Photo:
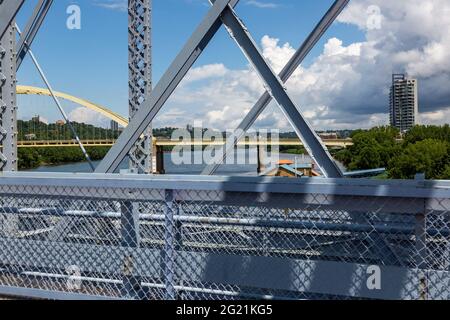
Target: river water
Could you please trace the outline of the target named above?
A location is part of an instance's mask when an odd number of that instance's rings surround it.
[[[247,163],[253,163],[251,164],[244,164],[222,165],[216,174],[220,175],[230,176],[233,175],[247,175],[245,176],[257,175],[256,154],[247,152],[246,155]],[[181,174],[194,175],[200,174],[205,167],[205,165],[185,165],[187,164],[177,165],[173,163],[171,153],[164,153],[164,159],[166,174],[173,174],[177,175]],[[76,163],[53,166],[43,166],[29,171],[37,172],[60,172],[81,173],[92,172],[87,162],[82,162],[80,163]],[[294,162],[297,157],[297,163],[310,163],[311,161],[310,157],[301,155],[285,154],[280,154],[279,159],[293,160]],[[128,168],[128,160],[124,160],[119,168],[124,169]],[[99,161],[94,163],[94,165],[98,165]],[[239,158],[239,151],[237,155]]]

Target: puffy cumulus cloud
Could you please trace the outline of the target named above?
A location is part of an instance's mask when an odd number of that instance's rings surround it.
[[[263,50],[263,54],[267,60],[271,65],[275,72],[279,73],[284,67],[286,63],[294,54],[295,50],[288,42],[283,45],[279,46],[279,40],[266,35],[262,38],[261,42]]]
[[[82,123],[91,124],[97,126],[106,127],[104,128],[109,127],[110,121],[110,120],[105,117],[97,112],[94,111],[83,107],[78,107],[71,111],[68,116],[70,120],[75,122]]]
[[[190,83],[192,82],[204,80],[212,78],[221,77],[225,76],[228,70],[227,69],[223,64],[209,64],[211,65],[207,65],[196,68],[190,70],[186,76],[185,82],[184,84]]]
[[[450,2],[445,0],[421,0],[399,1],[367,0],[352,1],[340,17],[338,21],[355,25],[365,32],[367,41],[362,44],[361,62],[354,66],[363,75],[362,71],[371,71],[366,76],[366,83],[382,92],[383,84],[389,85],[388,80],[383,82],[380,76],[388,72],[404,72],[411,76],[419,79],[420,111],[426,113],[446,108],[450,103],[450,90],[448,90],[450,71],[450,35],[447,31],[450,27]],[[378,9],[379,26],[371,27],[371,18],[374,12],[369,10],[373,6]],[[372,55],[373,66],[366,58],[370,57],[370,51]]]
[[[365,36],[364,41],[346,44],[335,36],[327,40],[320,55],[308,66],[300,66],[288,82],[287,87],[291,96],[308,120],[318,129],[364,128],[388,123],[389,88],[392,73],[405,73],[419,80],[419,101],[422,123],[443,123],[450,119],[450,68],[450,0],[413,0],[407,1],[353,0],[339,18],[339,22],[352,25],[361,30]],[[203,118],[205,126],[223,129],[235,127],[263,92],[262,82],[250,66],[240,70],[232,70],[220,64],[197,67],[193,70],[169,102],[168,109],[185,110],[184,123]],[[275,71],[279,72],[296,50],[288,43],[280,43],[278,39],[265,35],[261,41],[262,52]],[[288,123],[279,108],[274,103],[262,114],[257,124],[259,126],[288,129]]]

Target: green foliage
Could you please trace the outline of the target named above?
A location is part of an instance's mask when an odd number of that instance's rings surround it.
[[[40,122],[31,120],[29,121],[18,120],[18,140],[21,141],[30,140],[30,138],[27,139],[27,135],[31,134],[36,136],[32,140],[49,140],[53,141],[58,140],[72,140],[73,136],[72,132],[67,124],[62,125],[54,124],[47,124]],[[95,139],[100,140],[117,139],[121,132],[104,128],[96,127],[92,125],[82,123],[72,122],[72,124],[81,140],[88,140]]]
[[[18,165],[19,169],[31,169],[36,168],[40,166],[42,162],[41,157],[39,153],[36,149],[32,148],[19,148],[18,151]]]
[[[428,139],[432,139],[450,142],[450,126],[447,124],[443,126],[416,126],[409,130],[404,137],[404,143],[407,145],[414,144],[414,143]]]
[[[157,128],[153,129],[153,135],[156,137],[160,137],[169,139],[171,138],[174,131],[179,130],[176,128],[170,127],[167,127],[163,128]]]
[[[281,153],[294,154],[298,154],[298,155],[302,154],[306,154],[307,153],[304,147],[300,146],[294,147],[280,146],[280,149],[279,149]]]
[[[450,165],[448,164],[447,164],[442,172],[440,177],[439,178],[439,179],[443,179],[448,180],[450,179]]]
[[[84,155],[78,147],[50,147],[46,148],[19,148],[18,151],[19,158],[18,165],[20,170],[32,169],[44,165],[56,165],[68,163],[81,162],[85,161]],[[103,147],[87,147],[86,150],[93,161],[102,160],[109,150],[111,148],[101,146]]]
[[[387,167],[387,177],[398,179],[413,179],[417,173],[425,173],[427,179],[450,179],[450,125],[440,126],[416,126],[403,136],[403,142],[399,139],[400,137],[398,130],[388,127],[380,127],[365,131],[361,130],[354,131],[351,136],[353,140],[354,145],[348,149],[340,151],[336,156],[349,170],[357,170],[372,169],[380,167]]]
[[[412,179],[418,173],[425,173],[427,179],[450,179],[450,125],[440,126],[416,126],[403,136],[403,143],[400,139],[399,131],[391,127],[378,127],[368,130],[357,130],[352,132],[353,146],[342,150],[330,150],[337,160],[341,161],[349,170],[358,170],[373,169],[383,167],[387,168],[387,173],[378,178]],[[36,168],[42,165],[56,165],[66,163],[86,161],[78,147],[64,147],[60,148],[19,148],[19,169],[26,169]],[[24,135],[31,132],[36,134],[36,140],[59,139],[72,140],[71,133],[66,126],[48,125],[31,121],[25,122],[21,121],[19,125],[19,140],[24,140]],[[118,133],[84,124],[75,124],[82,139],[106,139],[117,138]],[[86,149],[93,160],[100,160],[108,153],[109,147],[91,147]],[[154,135],[170,138],[174,128],[154,129]],[[280,151],[296,154],[306,154],[305,148],[280,147]],[[172,147],[167,147],[167,151],[171,151]]]
[[[397,142],[399,132],[397,129],[389,127],[377,127],[367,131],[361,130],[354,131],[351,136],[354,145],[337,153],[336,158],[340,161],[350,170],[359,170],[374,169],[387,166],[392,156],[399,152],[400,147]]]
[[[400,154],[392,158],[389,164],[389,168],[388,173],[390,178],[401,179],[412,179],[418,173],[425,173],[426,179],[431,179],[450,178],[450,144],[446,141],[432,139],[428,139],[407,145]]]
[[[366,169],[370,169],[379,168],[381,165],[381,157],[378,146],[372,145],[368,145],[361,149],[359,154],[350,164],[350,168]]]

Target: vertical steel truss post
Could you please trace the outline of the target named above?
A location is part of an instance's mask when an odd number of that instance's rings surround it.
[[[151,39],[151,0],[129,0],[129,6],[128,10],[129,14],[129,107],[130,119],[134,117],[145,98],[152,91],[152,72]],[[131,150],[129,154],[130,162],[130,169],[136,173],[150,174],[153,173],[152,151],[152,127],[150,125]]]
[[[140,248],[140,240],[139,215],[138,204],[134,203],[131,201],[125,201],[121,206],[121,226],[122,246],[126,248]],[[142,299],[145,294],[141,285],[139,278],[134,276],[133,274],[136,267],[136,260],[134,256],[126,254],[123,258],[123,267],[124,265],[122,296],[129,299]]]
[[[176,252],[176,244],[177,236],[175,220],[175,216],[177,215],[178,209],[177,205],[174,200],[175,196],[175,192],[172,190],[165,190],[165,200],[166,204],[165,213],[165,239],[164,262],[162,268],[165,287],[166,300],[176,300],[175,279],[176,275],[175,268],[176,260],[175,256]]]
[[[134,117],[145,98],[152,91],[151,40],[151,0],[128,0],[129,38],[129,106],[130,120]],[[148,174],[152,173],[152,131],[150,125],[131,149],[129,154],[130,164],[130,170],[134,173]],[[122,239],[124,247],[134,247],[136,248],[140,246],[140,237],[139,218],[140,212],[139,203],[127,202],[122,209]],[[126,256],[123,264],[129,266],[129,271],[125,273],[123,279],[124,291],[123,293],[125,297],[134,298],[142,297],[143,293],[139,279],[133,276],[132,271],[135,263],[135,258],[131,256]]]
[[[8,28],[0,40],[0,143],[2,147],[0,155],[0,171],[17,171],[17,120],[16,91],[16,60],[15,45],[16,39],[15,34],[14,21]]]

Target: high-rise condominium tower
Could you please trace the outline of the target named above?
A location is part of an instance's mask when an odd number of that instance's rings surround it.
[[[390,125],[397,128],[402,132],[406,132],[414,126],[416,125],[418,117],[418,88],[416,79],[409,79],[403,74],[394,74],[392,77],[392,84],[390,94]]]

